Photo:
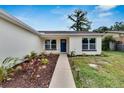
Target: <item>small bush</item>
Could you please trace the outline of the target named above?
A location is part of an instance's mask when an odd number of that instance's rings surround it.
[[[44,53],[40,54],[41,58],[40,57],[41,61],[40,59],[41,64],[45,65],[49,63],[49,62]]]
[[[8,69],[15,66],[16,65],[18,60],[20,60],[18,58],[8,57],[6,58],[4,58],[6,59],[2,62],[1,67],[5,68],[3,69]]]
[[[46,58],[42,58],[41,61],[42,64],[45,65],[49,63],[48,59]]]
[[[1,61],[0,74],[0,82],[4,81],[7,77],[11,71],[10,70],[11,68],[17,64],[17,60],[19,60],[17,58],[7,57],[2,63]]]
[[[105,50],[110,50],[109,45],[110,42],[115,42],[115,38],[114,40],[113,36],[109,35],[105,37],[104,38],[102,41],[102,49]]]
[[[76,56],[75,51],[71,51],[70,57],[71,56],[72,57]]]
[[[26,61],[30,61],[36,58],[37,58],[37,52],[36,54],[33,50],[32,52],[24,57],[24,58]]]
[[[0,82],[2,82],[7,76],[7,70],[3,69],[5,68],[0,67]]]

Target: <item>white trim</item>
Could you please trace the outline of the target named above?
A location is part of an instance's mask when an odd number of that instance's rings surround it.
[[[46,33],[42,34],[43,36],[42,37],[55,36],[103,36],[105,34],[101,33],[76,33],[72,34],[70,33],[60,34],[62,33],[58,34],[57,33],[55,34],[44,34]]]
[[[88,44],[87,42],[88,46],[88,49],[83,49],[83,41],[82,44],[82,52],[83,50],[86,51],[84,50],[88,51],[92,50],[96,50],[96,38],[94,38],[88,37],[90,38],[86,38],[88,39]],[[91,42],[90,44],[90,39],[95,39],[95,49],[91,49],[90,46]],[[83,37],[82,39],[84,39]]]
[[[55,39],[45,39],[45,41],[48,40],[50,41],[49,47],[50,45],[50,49],[46,49],[46,45],[47,45],[45,42],[45,50],[48,50],[46,51],[51,50],[57,50],[57,40]],[[52,49],[52,45],[55,45],[53,44],[52,44],[52,40],[55,40],[56,42],[55,46],[56,44],[56,49]]]

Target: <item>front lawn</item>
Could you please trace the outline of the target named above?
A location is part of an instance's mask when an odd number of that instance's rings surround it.
[[[77,87],[84,87],[93,88],[102,87],[119,88],[123,88],[124,86],[124,52],[118,52],[110,51],[108,52],[102,52],[104,53],[100,56],[83,56],[69,57],[70,62],[72,70],[72,71],[75,81]]]

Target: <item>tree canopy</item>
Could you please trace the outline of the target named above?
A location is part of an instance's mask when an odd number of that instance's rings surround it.
[[[87,12],[80,9],[76,9],[76,11],[75,9],[71,15],[68,15],[68,20],[69,18],[72,22],[72,26],[71,24],[70,29],[72,29],[76,31],[89,31],[89,30],[91,27],[91,23],[88,19],[87,16]],[[98,32],[103,33],[109,31],[124,31],[124,22],[115,22],[114,24],[109,27],[105,26],[101,26],[96,29],[92,30],[95,32]]]
[[[115,22],[112,26],[108,27],[104,26],[100,26],[99,28],[93,30],[94,32],[98,32],[103,33],[109,31],[124,31],[124,22]]]
[[[111,29],[109,30],[116,31],[124,31],[124,22],[115,22],[115,24],[109,28]]]
[[[79,9],[77,10],[75,10],[74,13],[73,12],[70,16],[69,14],[68,17],[73,23],[70,27],[70,29],[72,29],[76,31],[88,31],[90,29],[91,23],[87,18],[87,16],[86,18],[87,12],[85,11],[83,11]]]
[[[96,32],[103,33],[111,29],[109,29],[109,28],[105,26],[102,26],[98,28],[93,30],[93,32]]]

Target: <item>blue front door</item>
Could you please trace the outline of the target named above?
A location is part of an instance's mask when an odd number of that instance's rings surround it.
[[[61,52],[66,52],[66,39],[61,39],[61,43],[60,41],[61,45]]]

